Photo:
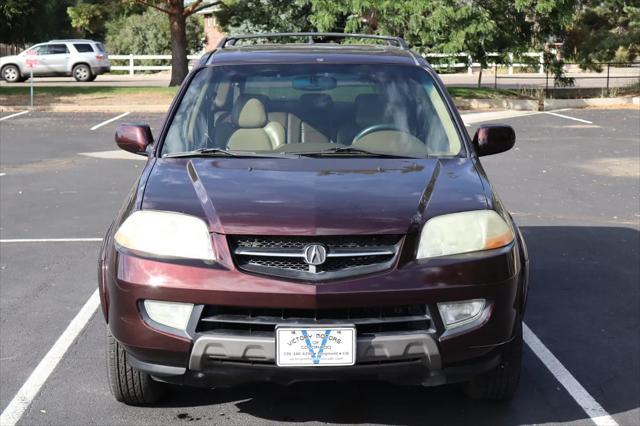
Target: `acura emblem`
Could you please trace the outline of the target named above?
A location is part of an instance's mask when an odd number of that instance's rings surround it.
[[[304,247],[304,259],[307,264],[315,266],[323,264],[326,260],[327,256],[327,252],[326,247],[320,244],[311,244]]]

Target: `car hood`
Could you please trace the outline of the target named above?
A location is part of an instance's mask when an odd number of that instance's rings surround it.
[[[487,203],[477,171],[470,159],[460,158],[438,159],[332,158],[273,159],[268,158],[176,158],[156,160],[145,187],[142,209],[177,211],[198,216],[206,220],[212,232],[232,234],[280,235],[396,234],[403,234],[422,224],[428,217],[448,212],[486,208]]]

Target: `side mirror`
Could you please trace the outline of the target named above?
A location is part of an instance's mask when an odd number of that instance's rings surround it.
[[[479,127],[474,135],[472,143],[478,156],[483,156],[490,155],[506,151],[510,149],[514,146],[516,139],[515,132],[511,126],[499,124],[484,124]]]
[[[153,137],[149,125],[143,124],[119,124],[116,130],[115,140],[119,148],[132,153],[142,155],[147,155],[147,147],[153,143]]]

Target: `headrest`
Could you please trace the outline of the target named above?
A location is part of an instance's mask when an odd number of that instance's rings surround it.
[[[231,82],[228,80],[224,80],[220,82],[217,88],[216,94],[214,98],[214,104],[217,109],[221,109],[225,107],[230,99],[231,87]]]
[[[357,125],[364,128],[372,125],[385,123],[384,118],[384,110],[385,106],[380,95],[374,94],[360,94],[355,99],[355,121]]]
[[[300,98],[300,102],[304,108],[323,109],[327,109],[333,107],[333,101],[330,95],[323,93],[304,93]]]
[[[239,99],[237,101],[234,105],[233,114],[233,119],[238,126],[242,128],[261,128],[265,126],[267,122],[267,118],[264,106],[262,102],[255,98],[250,98],[245,100]]]

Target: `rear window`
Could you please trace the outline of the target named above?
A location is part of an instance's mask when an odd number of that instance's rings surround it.
[[[96,43],[95,45],[99,52],[105,53],[105,49],[102,43]]]
[[[73,45],[78,52],[81,53],[86,53],[93,52],[93,49],[91,45],[87,43],[74,43]]]
[[[295,88],[293,82],[296,77],[295,75],[273,75],[267,76],[257,75],[255,76],[248,76],[244,86],[244,94],[247,95],[263,96],[273,100],[288,101],[297,101],[303,93]],[[375,94],[375,87],[368,83],[355,79],[353,75],[347,74],[336,74],[331,75],[340,83],[334,88],[315,91],[313,92],[322,93],[330,96],[334,102],[354,102],[359,95],[370,94]]]

